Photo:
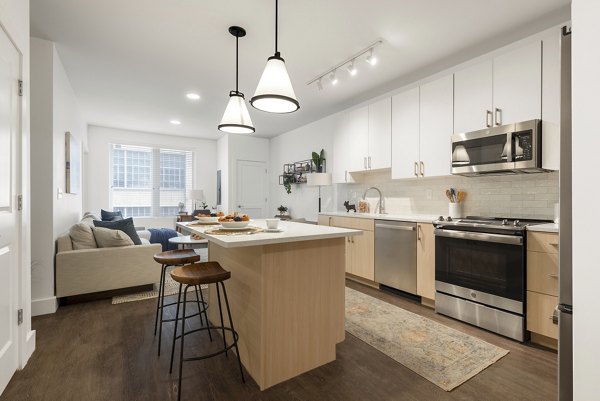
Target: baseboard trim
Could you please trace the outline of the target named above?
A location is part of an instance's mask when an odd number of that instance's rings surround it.
[[[24,368],[35,350],[36,344],[36,330],[32,330],[27,333],[23,352],[21,358],[20,365],[20,369]]]
[[[38,299],[32,300],[31,305],[31,316],[38,316],[42,315],[55,313],[58,308],[58,301],[56,297],[49,297],[51,298]]]
[[[379,284],[375,282],[346,272],[346,278],[353,281],[369,286],[373,288],[379,289]]]

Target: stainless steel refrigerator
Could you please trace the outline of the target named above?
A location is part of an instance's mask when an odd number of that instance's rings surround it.
[[[564,26],[561,37],[561,127],[559,183],[560,187],[559,273],[559,299],[554,321],[559,324],[559,335],[558,358],[559,370],[558,374],[559,384],[559,401],[571,401],[573,397],[573,379],[572,352],[573,348],[572,337],[572,244],[572,151],[571,140],[572,136],[571,115],[571,29]]]

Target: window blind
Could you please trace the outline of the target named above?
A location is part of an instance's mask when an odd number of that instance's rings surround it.
[[[184,202],[188,211],[191,207],[191,201],[186,200],[186,193],[192,189],[193,171],[193,153],[188,151],[115,144],[111,144],[112,181],[112,207],[114,211],[121,211],[124,217],[146,217],[175,216],[179,210],[179,203]]]

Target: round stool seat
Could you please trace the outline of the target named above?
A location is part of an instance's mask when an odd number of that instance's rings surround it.
[[[200,260],[200,256],[192,249],[185,249],[181,250],[174,250],[161,252],[154,255],[154,260],[160,264],[169,265],[178,265],[197,262]]]
[[[178,267],[172,270],[170,274],[171,274],[172,279],[181,284],[192,285],[210,284],[225,281],[231,277],[231,273],[222,268],[219,263],[214,261],[212,262],[208,262],[196,263]]]

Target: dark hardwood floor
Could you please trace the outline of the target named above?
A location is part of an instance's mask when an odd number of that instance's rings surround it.
[[[508,355],[451,392],[446,392],[367,344],[347,333],[345,341],[338,345],[336,361],[261,392],[254,381],[248,377],[246,384],[242,384],[235,358],[221,356],[207,360],[184,363],[183,400],[358,400],[545,400],[555,400],[557,396],[557,356],[555,352],[521,344],[436,314],[431,310],[411,301],[348,281],[349,286],[510,350]],[[172,326],[166,324],[163,336],[163,353],[159,359],[156,354],[157,339],[153,335],[155,299],[111,306],[109,299],[61,307],[56,314],[34,318],[33,325],[37,333],[37,349],[24,370],[17,372],[1,397],[1,401],[30,401],[161,400],[175,400],[177,396],[177,373],[168,374]],[[200,352],[209,346],[204,333],[186,337],[186,353]]]

